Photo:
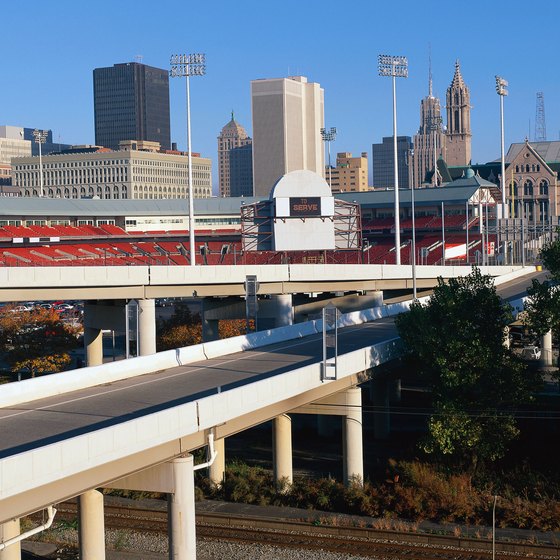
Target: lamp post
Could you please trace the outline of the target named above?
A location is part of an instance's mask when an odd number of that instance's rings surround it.
[[[332,126],[328,132],[326,128],[321,128],[320,131],[323,140],[328,146],[328,157],[329,179],[329,186],[332,191],[331,176],[331,160],[330,147],[330,143],[336,139],[337,129]]]
[[[504,128],[504,97],[508,95],[507,87],[509,82],[497,75],[495,76],[496,84],[496,91],[500,99],[500,112],[501,134],[501,178],[502,200],[502,207],[501,218],[506,219],[509,217],[508,212],[508,207],[506,203],[506,187],[505,164]],[[502,250],[502,254],[504,258],[504,264],[506,264],[507,257],[506,253],[507,241],[503,239]],[[499,231],[503,231],[501,227]]]
[[[401,265],[400,240],[400,226],[399,203],[398,167],[397,150],[397,124],[396,101],[396,77],[408,78],[408,61],[406,57],[402,56],[378,55],[378,66],[379,76],[392,77],[393,93],[393,132],[394,154],[394,197],[395,219],[395,239],[396,265]]]
[[[39,169],[40,191],[40,197],[44,197],[44,184],[43,177],[42,154],[42,150],[41,146],[45,143],[48,136],[48,131],[35,129],[32,133],[35,141],[38,145],[39,149]]]
[[[500,98],[500,111],[501,133],[501,177],[502,199],[502,218],[507,218],[506,194],[506,190],[505,186],[506,182],[505,175],[505,158],[504,135],[504,97],[508,95],[508,92],[506,88],[508,86],[508,82],[504,79],[497,75],[495,76],[496,82],[496,91]]]
[[[192,158],[190,116],[190,84],[189,80],[190,76],[201,76],[206,74],[205,54],[199,53],[195,54],[190,54],[172,55],[170,60],[171,68],[169,73],[171,77],[186,77],[187,109],[187,139],[188,161],[188,184],[189,206],[189,239],[190,265],[194,266],[196,262],[194,222],[193,185],[192,176]]]

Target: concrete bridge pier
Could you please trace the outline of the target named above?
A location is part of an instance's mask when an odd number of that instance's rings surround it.
[[[168,499],[169,523],[169,560],[196,560],[196,535],[195,510],[194,459],[192,455],[188,454],[184,457],[178,458],[171,461],[173,477],[174,492],[169,494]]]
[[[541,337],[541,356],[540,361],[542,366],[548,367],[553,365],[552,346],[552,331],[550,330]]]
[[[20,522],[18,518],[10,521],[0,524],[0,542],[4,542],[19,535],[20,535]],[[21,560],[21,547],[19,542],[18,542],[0,551],[0,560]]]
[[[139,342],[139,355],[142,356],[154,354],[156,353],[156,329],[155,306],[155,299],[140,299],[138,302],[138,320]]]
[[[343,477],[345,485],[349,485],[353,482],[359,481],[363,483],[364,474],[363,461],[363,441],[362,418],[362,396],[360,387],[355,387],[346,390],[344,394],[346,403],[345,414],[343,418]]]
[[[276,295],[271,295],[269,299],[260,299],[258,313],[258,330],[262,330],[284,326],[293,324],[294,316],[293,302],[291,294],[280,294]]]
[[[104,518],[104,502],[103,494],[96,490],[90,490],[79,496],[78,503],[79,529],[79,547],[81,560],[105,560],[105,541]]]
[[[275,316],[275,327],[285,326],[293,324],[293,319],[294,315],[292,298],[292,294],[280,294],[271,296],[271,302],[272,300]]]
[[[194,458],[190,453],[117,480],[106,487],[112,488],[167,493],[168,497],[168,522],[169,558],[173,560],[196,560],[196,534],[195,511]]]
[[[101,365],[103,361],[102,330],[99,328],[84,326],[84,344],[86,352],[86,366],[92,366]]]
[[[209,477],[212,483],[217,486],[221,486],[225,479],[225,438],[222,438],[214,440],[214,448],[217,453],[217,455],[213,463],[209,467]]]
[[[273,419],[273,464],[274,480],[277,485],[281,485],[286,480],[290,485],[293,481],[292,450],[291,418],[287,414],[283,414]]]

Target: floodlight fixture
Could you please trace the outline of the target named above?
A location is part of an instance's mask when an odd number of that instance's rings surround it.
[[[189,240],[190,266],[196,265],[195,239],[195,230],[193,192],[192,165],[192,161],[190,115],[190,82],[189,78],[192,76],[202,76],[206,74],[206,59],[204,53],[196,53],[192,54],[175,54],[170,57],[170,62],[171,68],[169,72],[170,77],[186,77],[187,106],[187,140],[188,162],[188,185],[189,207]]]
[[[496,92],[501,96],[507,96],[508,94],[507,87],[509,82],[499,76],[495,75],[496,85]]]
[[[393,77],[401,77],[408,78],[408,62],[407,57],[403,56],[379,55],[378,58],[378,68],[380,76]]]

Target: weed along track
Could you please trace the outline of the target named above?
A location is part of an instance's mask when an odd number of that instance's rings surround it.
[[[196,517],[197,538],[249,544],[257,543],[292,549],[313,550],[377,558],[406,558],[410,560],[453,559],[483,560],[492,557],[491,541],[486,539],[476,539],[408,532],[391,531],[349,526],[338,526],[281,519],[231,515],[222,513],[204,513]],[[163,509],[152,509],[130,504],[125,506],[119,505],[105,505],[105,528],[167,534],[167,512]],[[560,546],[545,546],[504,542],[498,542],[496,546],[497,556],[500,560],[518,559],[524,557],[548,559],[560,558]],[[77,513],[76,503],[66,502],[58,506],[57,520],[75,521]]]

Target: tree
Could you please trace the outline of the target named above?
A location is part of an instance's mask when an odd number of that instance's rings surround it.
[[[511,308],[500,299],[489,276],[483,276],[476,267],[470,275],[444,282],[440,277],[428,304],[413,303],[409,313],[399,315],[396,320],[397,327],[406,349],[408,361],[432,389],[433,413],[428,424],[428,434],[421,447],[428,453],[462,467],[474,469],[481,463],[496,460],[504,455],[510,442],[518,433],[514,417],[515,407],[531,398],[531,394],[537,383],[537,375],[527,373],[524,365],[504,344],[505,328],[512,321]]]
[[[524,306],[524,323],[531,333],[537,337],[542,336],[551,330],[554,341],[560,340],[560,291],[558,287],[560,280],[560,238],[543,246],[541,253],[541,257],[545,267],[552,277],[541,282],[536,279],[532,279],[532,285],[527,291],[528,297]]]
[[[16,312],[14,306],[5,306],[0,312],[0,350],[13,373],[28,372],[34,377],[39,374],[60,372],[72,362],[68,352],[77,345],[77,330],[64,324],[56,311],[50,309],[36,308],[30,311]]]

